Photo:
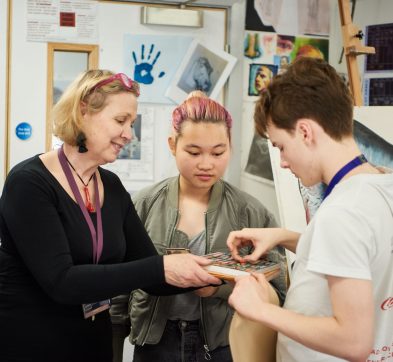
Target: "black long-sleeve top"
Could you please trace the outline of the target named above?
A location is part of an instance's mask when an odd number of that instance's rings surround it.
[[[162,257],[158,255],[135,210],[129,195],[116,175],[106,169],[98,168],[104,187],[104,200],[102,208],[103,238],[103,251],[98,264],[93,264],[93,254],[91,233],[79,207],[43,164],[39,157],[35,156],[15,166],[7,178],[0,201],[0,360],[6,360],[7,352],[24,354],[17,350],[17,344],[24,344],[21,340],[13,347],[14,339],[23,337],[25,323],[32,323],[28,342],[30,360],[50,360],[50,354],[31,359],[35,351],[39,354],[39,341],[46,342],[53,339],[52,344],[59,340],[72,347],[80,339],[84,340],[88,334],[92,344],[107,345],[98,339],[105,334],[110,336],[110,323],[108,313],[104,312],[94,321],[84,320],[81,304],[95,302],[140,288],[152,294],[171,294],[175,290],[165,283]],[[93,357],[90,345],[85,352]],[[106,362],[105,351],[98,353]],[[69,342],[69,333],[76,334]],[[57,325],[61,332],[52,330]],[[96,215],[91,213],[94,225]],[[73,356],[73,361],[79,361],[78,357]],[[49,323],[50,318],[58,321]],[[19,324],[19,330],[12,324]],[[84,356],[83,361],[91,361]],[[83,332],[84,324],[88,329]]]

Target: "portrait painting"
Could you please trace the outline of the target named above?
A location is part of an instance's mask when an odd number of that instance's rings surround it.
[[[248,96],[258,96],[265,90],[272,80],[277,73],[278,66],[270,64],[257,64],[253,63],[249,65],[249,73]]]
[[[171,99],[180,104],[192,90],[200,90],[207,94],[211,99],[216,99],[218,95],[230,74],[236,61],[235,57],[223,51],[219,51],[210,49],[198,42],[193,42],[186,54],[171,84],[166,93]]]
[[[277,74],[282,74],[286,71],[289,66],[291,61],[289,56],[285,55],[280,55],[282,56],[275,55],[274,58],[274,63],[277,67],[278,69]]]
[[[296,37],[294,42],[292,52],[291,50],[290,56],[292,61],[301,56],[309,57],[327,60],[329,59],[329,40],[327,39],[306,37]]]

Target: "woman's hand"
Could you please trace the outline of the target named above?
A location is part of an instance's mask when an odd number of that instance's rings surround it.
[[[165,279],[167,283],[179,287],[198,287],[207,286],[212,284],[221,285],[221,280],[209,274],[203,267],[212,264],[210,260],[203,257],[190,254],[173,254],[164,256],[164,265]]]

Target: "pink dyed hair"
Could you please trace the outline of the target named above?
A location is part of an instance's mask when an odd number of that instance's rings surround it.
[[[201,91],[192,91],[184,102],[174,109],[172,116],[172,125],[177,134],[181,136],[181,126],[185,120],[189,120],[195,123],[203,122],[220,123],[224,123],[227,127],[229,138],[230,136],[230,130],[232,126],[232,118],[228,111],[221,105],[215,101],[209,98]]]

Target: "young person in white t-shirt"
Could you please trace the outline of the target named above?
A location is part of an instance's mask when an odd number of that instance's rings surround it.
[[[278,331],[277,361],[365,361],[376,362],[393,359],[393,174],[370,164],[361,153],[353,137],[353,111],[352,98],[348,89],[334,69],[327,63],[318,59],[302,58],[293,63],[283,75],[276,77],[257,103],[254,119],[258,133],[269,138],[273,145],[281,150],[281,168],[288,168],[307,187],[323,181],[327,186],[324,200],[313,218],[302,235],[283,229],[245,229],[230,233],[227,243],[234,256],[241,259],[236,252],[240,246],[251,244],[255,247],[254,253],[247,258],[256,259],[276,245],[282,245],[297,254],[289,290],[283,308],[267,303],[267,283],[263,276],[253,275],[238,279],[228,302],[243,316],[262,323]]]

